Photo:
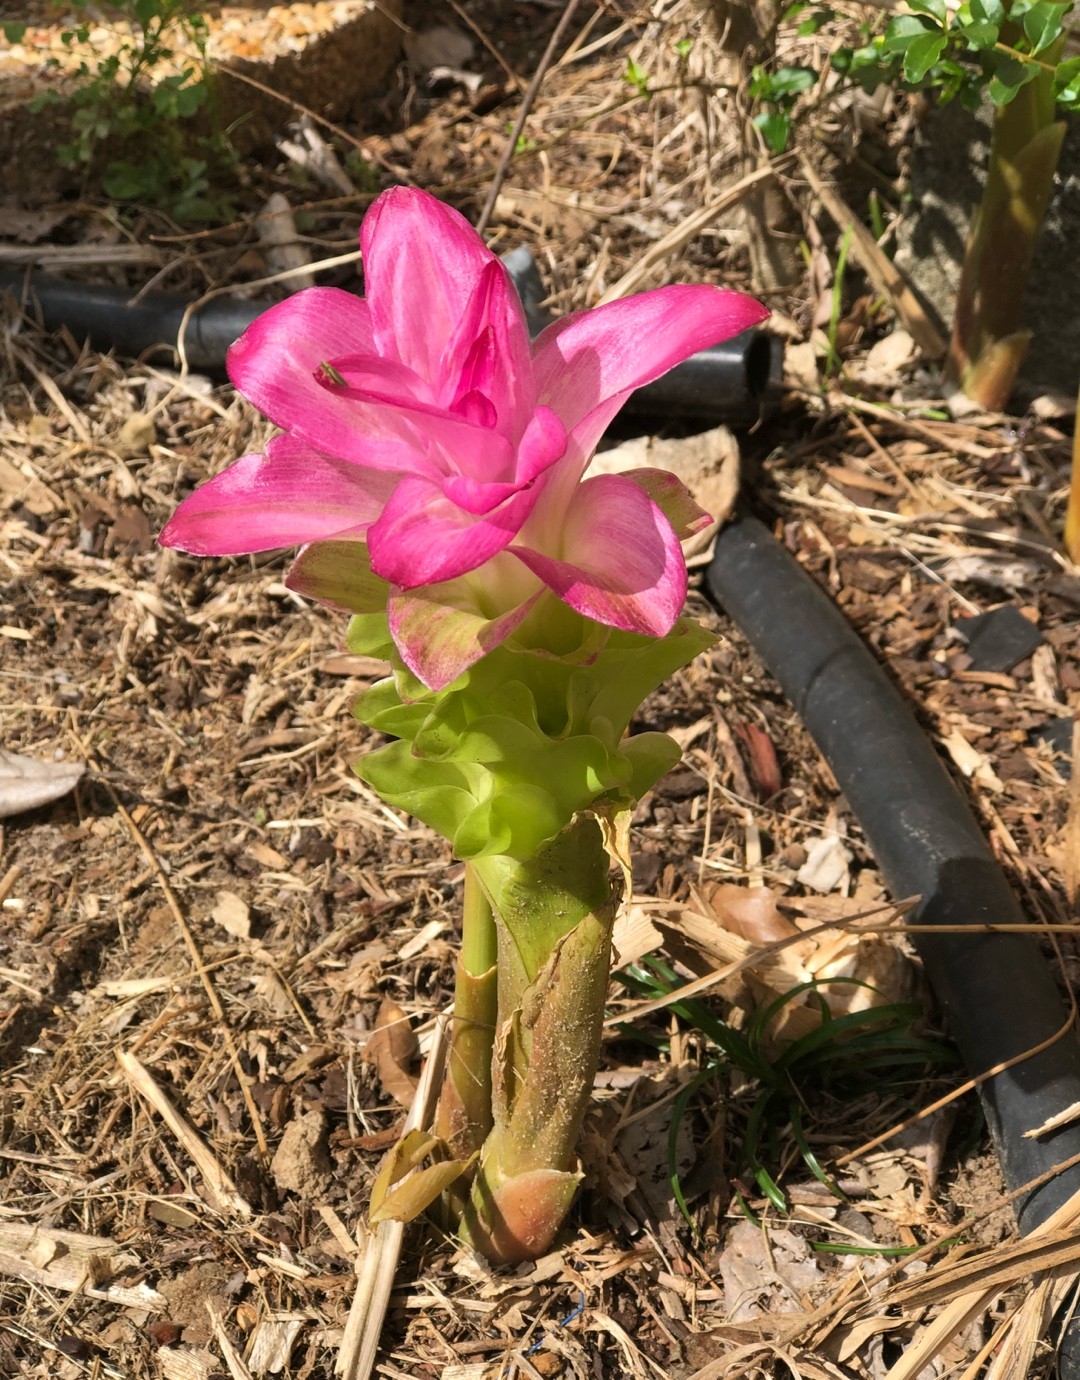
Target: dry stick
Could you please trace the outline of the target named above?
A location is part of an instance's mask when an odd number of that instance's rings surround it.
[[[245,289],[253,289],[288,280],[299,275],[315,272],[356,262],[362,258],[360,251],[356,250],[304,265],[288,269],[256,279],[245,285]],[[186,348],[186,334],[193,315],[213,299],[233,292],[233,285],[227,285],[209,290],[186,306],[177,333],[176,349],[180,360],[180,373],[182,378],[190,372]]]
[[[502,186],[526,121],[537,96],[544,76],[553,61],[558,46],[579,4],[579,0],[570,0],[553,33],[522,99],[517,119],[508,139],[506,146],[494,173],[484,205],[476,225],[477,234],[483,235],[491,218],[498,194]]]
[[[289,96],[232,67],[222,66],[218,71],[245,83],[307,117],[317,124],[329,130],[361,153],[364,158],[370,157],[408,186],[414,183],[405,169],[375,154],[369,154],[361,140],[337,124]]]
[[[804,176],[839,230],[850,230],[852,235],[852,254],[861,264],[877,290],[891,301],[895,311],[924,356],[933,360],[943,358],[948,343],[936,328],[900,271],[881,248],[872,234],[835,190],[823,182],[807,159],[803,156],[800,160]]]
[[[212,1206],[219,1212],[251,1217],[252,1209],[239,1192],[236,1185],[197,1131],[177,1109],[146,1067],[133,1054],[117,1049],[116,1057],[131,1085],[154,1109],[180,1142],[199,1171]]]
[[[335,1374],[346,1380],[368,1380],[373,1371],[383,1324],[392,1291],[406,1223],[384,1219],[367,1237],[357,1270],[358,1280],[335,1366]],[[423,1129],[430,1125],[441,1083],[447,1045],[446,1021],[440,1020],[432,1048],[421,1074],[412,1105],[404,1123],[403,1136],[413,1129]]]
[[[23,870],[19,864],[13,864],[0,880],[0,904],[7,899],[21,875]]]
[[[250,1117],[260,1153],[264,1160],[269,1159],[269,1149],[260,1113],[239,1058],[239,1053],[221,1003],[186,919],[161,864],[149,843],[120,799],[111,783],[101,771],[88,745],[82,741],[72,721],[70,731],[84,759],[99,772],[99,778],[128,829],[144,854],[165,897],[168,906],[179,929],[223,1035],[228,1055]]]

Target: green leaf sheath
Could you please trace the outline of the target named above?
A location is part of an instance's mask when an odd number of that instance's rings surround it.
[[[608,862],[598,823],[582,816],[537,863],[556,880],[548,893],[527,884],[510,885],[516,935],[562,931],[533,977],[505,1003],[500,990],[500,1017],[496,1036],[493,1087],[494,1128],[483,1147],[462,1229],[467,1240],[491,1259],[509,1261],[533,1258],[550,1247],[579,1182],[575,1149],[598,1062],[616,897],[608,880]],[[539,953],[535,944],[517,969],[520,980]],[[584,898],[604,894],[602,902],[581,915]],[[528,915],[528,896],[536,897],[540,915]]]
[[[945,370],[948,381],[987,409],[1000,410],[1006,405],[1031,336],[1021,328],[1022,308],[1035,246],[1049,204],[1065,126],[1055,119],[1054,66],[1064,41],[1060,37],[1044,55],[1051,68],[1026,79],[1032,67],[1024,64],[1023,85],[1009,89],[1007,71],[1001,95],[1009,98],[995,110],[986,185],[974,216],[961,273],[952,338]]]

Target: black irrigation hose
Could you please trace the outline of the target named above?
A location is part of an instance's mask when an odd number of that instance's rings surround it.
[[[891,681],[835,604],[759,521],[746,516],[723,529],[704,579],[708,593],[742,630],[790,699],[829,764],[895,897],[922,896],[910,919],[919,924],[1024,923],[1026,919],[971,810]],[[1052,1038],[1069,1016],[1036,938],[1017,934],[923,934],[912,936],[970,1074],[978,1075]],[[1017,1189],[1080,1152],[1080,1124],[1031,1140],[1023,1134],[1080,1101],[1080,1040],[1072,1028],[1048,1048],[982,1083],[980,1093],[1008,1189]],[[1016,1201],[1020,1232],[1029,1233],[1080,1189],[1080,1163],[1065,1170]],[[1069,1325],[1060,1343],[1059,1375],[1080,1378],[1080,1326]]]
[[[189,300],[172,294],[149,292],[134,300],[127,289],[73,282],[36,273],[0,272],[0,294],[8,291],[31,306],[36,301],[43,326],[50,331],[65,327],[80,341],[88,339],[101,349],[114,348],[128,357],[163,357],[172,362],[183,326],[185,351],[190,368],[221,375],[229,346],[273,302],[217,297],[192,312],[185,322]],[[626,405],[629,411],[730,422],[756,420],[767,393],[779,377],[783,344],[754,328],[690,358],[662,378],[635,393]],[[544,294],[531,253],[518,249],[504,260],[523,300],[534,335],[551,319],[537,307]]]

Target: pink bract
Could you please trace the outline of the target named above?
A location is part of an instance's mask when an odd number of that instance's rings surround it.
[[[434,689],[445,684],[521,620],[509,615],[523,603],[519,579],[509,605],[496,588],[485,592],[486,639],[471,629],[456,653],[443,635],[436,667],[422,639],[404,631],[431,621],[394,615],[394,600],[422,590],[426,607],[446,588],[448,611],[462,601],[454,583],[471,572],[469,600],[486,565],[504,551],[572,608],[602,623],[659,636],[671,629],[687,586],[677,533],[655,498],[631,478],[601,476],[581,482],[596,443],[629,394],[690,355],[760,322],[767,312],[749,297],[707,286],[672,286],[563,318],[531,344],[520,302],[506,271],[460,214],[422,191],[397,187],[377,198],[361,229],[366,298],[331,288],[311,288],[273,307],[256,320],[228,352],[229,375],[238,390],[284,432],[259,456],[245,456],[182,502],[160,536],[161,543],[202,555],[238,554],[314,542],[367,542],[373,571],[392,585],[391,621],[405,662]],[[289,583],[303,591],[302,560]]]

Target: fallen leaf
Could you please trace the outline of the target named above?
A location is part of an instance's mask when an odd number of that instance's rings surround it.
[[[880,386],[894,386],[900,381],[898,377],[905,368],[915,362],[917,352],[915,342],[908,331],[898,328],[877,342],[869,351],[858,373],[863,382]]]
[[[60,506],[49,490],[33,475],[26,475],[10,461],[0,456],[0,498],[6,506],[17,504],[35,516],[46,516]]]
[[[0,237],[30,244],[38,242],[47,237],[73,213],[70,205],[34,210],[8,203],[0,207]]]
[[[430,75],[435,68],[464,69],[472,58],[474,51],[473,41],[459,29],[449,25],[441,25],[409,34],[404,41],[406,57],[410,68],[414,75]]]
[[[755,945],[764,945],[788,939],[797,933],[797,927],[778,911],[774,892],[766,887],[747,887],[732,883],[719,883],[709,891],[708,900],[715,918],[728,930]]]
[[[122,424],[113,447],[121,457],[128,458],[145,454],[156,439],[157,433],[156,423],[150,415],[138,411],[129,415]]]
[[[780,769],[774,746],[767,733],[754,723],[733,722],[731,726],[747,750],[749,769],[759,800],[765,801],[779,793],[783,785]]]
[[[381,1004],[375,1027],[365,1048],[365,1054],[374,1064],[381,1084],[385,1091],[407,1109],[411,1106],[418,1080],[407,1070],[418,1056],[419,1046],[405,1011],[388,997]]]
[[[246,939],[250,938],[250,911],[246,902],[237,893],[227,890],[222,890],[217,893],[215,904],[211,913],[214,920],[224,928],[233,938]]]
[[[282,854],[270,846],[259,841],[254,841],[247,846],[246,853],[263,866],[275,870],[284,871],[289,869],[289,861]]]
[[[795,1233],[786,1229],[770,1227],[767,1233],[762,1225],[740,1220],[731,1228],[718,1261],[719,1271],[724,1287],[724,1310],[729,1322],[739,1322],[762,1316],[798,1310],[800,1298],[813,1288],[820,1278],[820,1271],[807,1242]]]
[[[55,801],[70,792],[85,772],[85,764],[65,760],[57,761],[43,761],[0,749],[0,818],[12,816]]]
[[[120,511],[112,527],[110,534],[111,550],[132,553],[143,553],[151,549],[154,543],[152,528],[148,518],[138,504],[128,502]]]

